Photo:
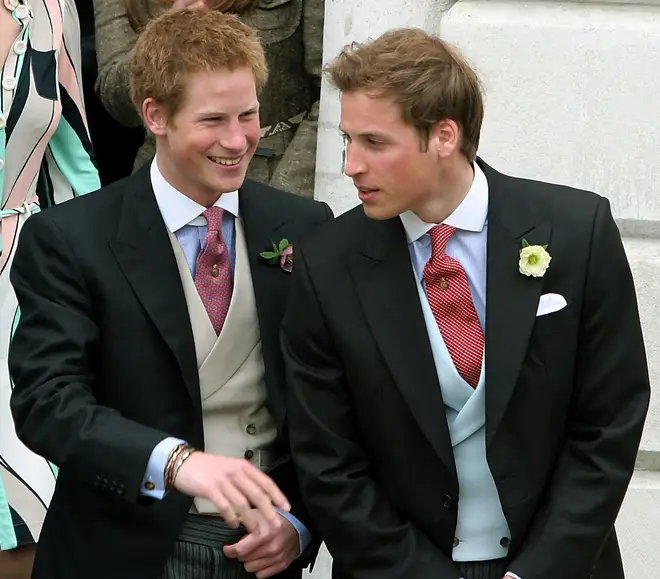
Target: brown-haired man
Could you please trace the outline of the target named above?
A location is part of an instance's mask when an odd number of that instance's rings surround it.
[[[396,30],[365,44],[347,47],[329,67],[331,79],[342,93],[341,128],[347,140],[346,172],[353,180],[363,204],[321,228],[296,252],[296,272],[283,325],[283,344],[290,385],[289,421],[293,454],[307,507],[334,558],[335,579],[501,579],[504,575],[526,579],[622,579],[623,569],[613,526],[633,469],[649,399],[649,381],[632,277],[608,201],[592,193],[501,175],[476,156],[483,110],[478,79],[457,53],[438,39],[416,30]]]
[[[11,276],[22,313],[12,344],[10,366],[15,385],[11,403],[18,433],[27,446],[60,467],[57,485],[40,538],[33,577],[65,579],[234,579],[256,577],[298,578],[318,543],[312,539],[286,445],[283,365],[278,338],[289,282],[291,247],[307,229],[332,217],[327,206],[243,179],[260,136],[258,92],[268,76],[263,51],[255,33],[236,18],[213,11],[184,11],[165,15],[149,24],[134,49],[132,95],[147,127],[157,137],[157,157],[149,168],[87,197],[36,216],[23,231]],[[260,257],[275,245],[280,256]]]

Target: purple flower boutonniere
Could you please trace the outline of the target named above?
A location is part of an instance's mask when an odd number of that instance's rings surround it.
[[[293,265],[293,245],[286,239],[282,239],[278,244],[272,243],[273,250],[261,252],[260,256],[270,264],[275,265],[279,264],[282,270],[288,273],[291,273]]]

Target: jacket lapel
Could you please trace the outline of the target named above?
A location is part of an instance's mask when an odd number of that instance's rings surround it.
[[[513,393],[530,338],[543,285],[543,278],[528,277],[519,272],[518,262],[523,237],[531,245],[544,245],[550,242],[550,225],[534,214],[529,198],[521,188],[522,181],[501,175],[481,161],[479,162],[487,177],[489,188],[489,202],[487,248],[487,296],[485,360],[486,364],[486,384],[487,444],[491,442],[503,418],[510,399]]]
[[[434,449],[449,469],[453,471],[454,461],[447,423],[444,417],[444,404],[418,294],[404,229],[400,219],[396,218],[386,221],[372,221],[365,217],[365,242],[362,253],[354,256],[349,264],[350,270],[356,284],[360,301],[377,343],[393,377],[412,413]]]
[[[272,248],[273,243],[277,244],[283,236],[282,229],[287,222],[288,217],[259,184],[247,180],[239,192],[240,214],[243,221],[245,238],[252,277],[261,337],[264,362],[266,383],[269,393],[267,404],[279,430],[282,426],[286,415],[284,385],[279,382],[284,371],[279,341],[279,328],[286,304],[289,275],[278,266],[269,264],[259,254]]]
[[[184,294],[173,250],[152,189],[148,166],[127,180],[116,239],[110,241],[111,248],[130,285],[150,318],[176,358],[180,368],[183,381],[190,394],[194,407],[201,413],[199,385],[193,336]]]

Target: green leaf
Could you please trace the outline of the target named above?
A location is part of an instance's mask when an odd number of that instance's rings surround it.
[[[548,244],[544,244],[546,245],[542,245],[542,248],[545,250],[547,250]]]
[[[522,241],[522,247],[524,248],[529,246],[529,244],[525,238],[523,238]]]
[[[275,257],[273,258],[268,260],[268,263],[272,265],[274,265],[278,264],[280,260],[279,257]]]
[[[289,246],[289,243],[287,239],[282,239],[280,242],[279,246],[279,250],[280,254]]]
[[[274,251],[278,256],[280,252],[277,245],[274,243],[272,243],[272,246]]]
[[[279,254],[274,252],[267,251],[265,252],[259,253],[262,258],[270,260],[279,257]]]

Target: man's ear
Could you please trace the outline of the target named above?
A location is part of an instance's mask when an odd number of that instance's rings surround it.
[[[453,155],[456,150],[461,148],[461,129],[455,121],[450,119],[445,119],[435,123],[431,129],[429,139],[429,150],[438,156],[439,159],[443,159]]]
[[[146,128],[156,136],[163,136],[166,134],[167,124],[167,117],[163,108],[160,104],[156,102],[153,98],[149,97],[143,102],[142,109],[142,114]]]

